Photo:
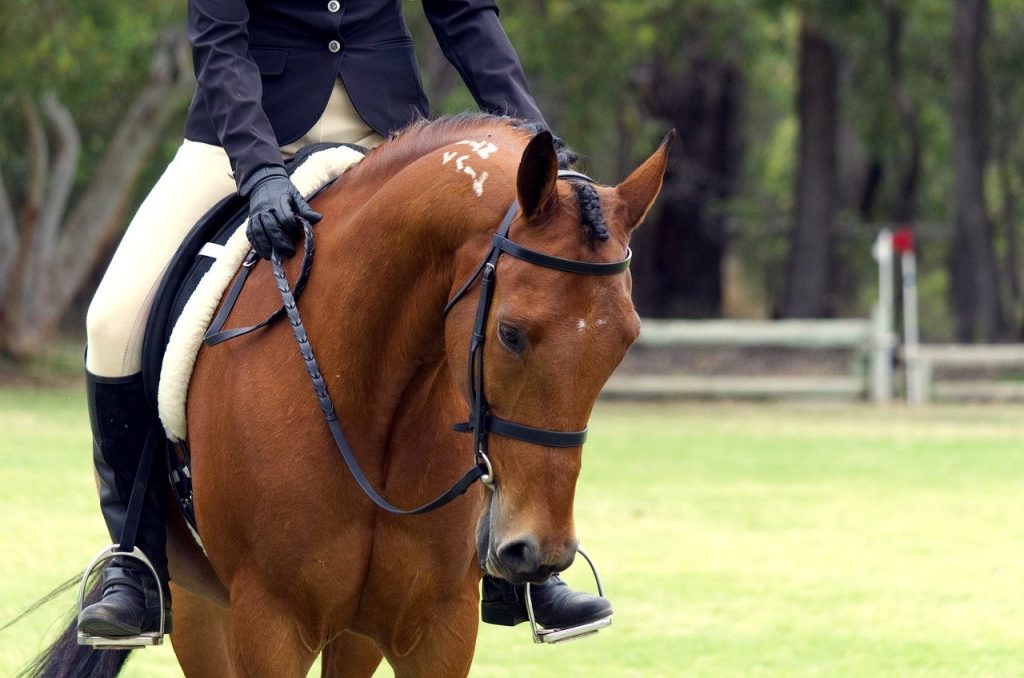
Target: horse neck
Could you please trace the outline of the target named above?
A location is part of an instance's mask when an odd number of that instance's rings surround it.
[[[483,257],[489,232],[483,228],[457,228],[460,206],[429,198],[413,209],[407,193],[383,188],[353,214],[350,202],[360,199],[359,191],[342,191],[326,196],[327,202],[319,205],[329,223],[333,214],[352,214],[349,219],[320,230],[316,257],[319,262],[329,261],[333,275],[312,275],[306,296],[311,337],[324,359],[324,372],[330,386],[332,374],[339,386],[330,388],[348,429],[354,429],[355,446],[385,448],[397,424],[407,421],[400,410],[422,407],[429,417],[421,417],[419,423],[444,429],[464,414],[465,404],[454,385],[444,350],[443,307],[456,276],[455,254],[461,246],[477,247]]]

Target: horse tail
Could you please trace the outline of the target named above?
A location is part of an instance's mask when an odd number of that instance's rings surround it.
[[[18,678],[113,678],[119,674],[131,650],[97,650],[89,646],[79,645],[77,641],[77,601],[65,628],[53,644],[38,656],[18,674]],[[22,613],[16,618],[2,627],[0,631],[12,625],[54,598],[75,586],[81,579],[80,575],[76,575],[61,584]],[[87,605],[100,600],[100,578],[95,576],[89,586],[85,601]]]

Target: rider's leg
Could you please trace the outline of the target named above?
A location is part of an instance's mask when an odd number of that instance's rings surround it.
[[[87,373],[86,378],[90,417],[94,441],[94,463],[98,480],[101,510],[112,541],[118,544],[124,525],[138,458],[146,437],[146,427],[138,423],[150,420],[140,374],[123,377],[99,377]],[[132,636],[159,628],[160,590],[145,566],[131,558],[116,558],[104,571],[102,576],[103,598],[84,610],[79,620],[79,630],[90,635],[113,637]],[[163,585],[165,608],[169,608],[168,578],[159,473],[152,473],[146,493],[135,544],[150,559]],[[169,631],[169,614],[165,631]]]
[[[145,438],[149,414],[142,391],[141,346],[149,310],[164,268],[186,234],[208,208],[235,189],[227,156],[221,148],[186,140],[133,218],[91,303],[87,319],[87,391],[94,438],[94,462],[97,473],[102,512],[112,539],[119,542],[138,460]],[[79,621],[79,630],[91,635],[122,637],[155,630],[159,619],[158,592],[145,566],[132,559],[117,559],[104,571],[102,600],[83,611]],[[136,543],[153,563],[166,587],[167,574],[160,474],[154,472],[146,495]]]
[[[122,377],[140,373],[142,344],[148,313],[165,267],[193,225],[216,201],[236,191],[226,153],[217,146],[186,140],[137,211],[119,245],[91,302],[87,317],[88,350],[85,367],[89,373],[103,377]]]

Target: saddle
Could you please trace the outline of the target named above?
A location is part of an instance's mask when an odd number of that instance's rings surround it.
[[[154,451],[157,460],[166,459],[168,473],[184,517],[195,533],[196,527],[191,502],[190,462],[187,446],[182,440],[177,446],[164,434],[164,426],[158,414],[161,376],[164,361],[175,326],[203,278],[214,265],[220,252],[248,217],[248,200],[236,193],[224,198],[210,209],[190,231],[167,266],[150,310],[143,342],[143,375],[145,396],[151,413],[150,428],[159,430],[159,449]],[[367,149],[352,144],[320,143],[306,146],[284,163],[290,176],[314,154],[329,149],[347,147],[363,155]]]

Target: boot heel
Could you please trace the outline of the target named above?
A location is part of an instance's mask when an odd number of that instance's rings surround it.
[[[505,626],[514,626],[529,620],[522,613],[522,605],[518,601],[514,602],[495,602],[485,602],[481,604],[481,615],[482,621],[489,624]]]

